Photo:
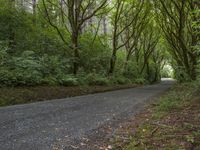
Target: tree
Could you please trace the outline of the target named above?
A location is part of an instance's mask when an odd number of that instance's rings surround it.
[[[140,41],[139,39],[141,38],[142,34],[142,33],[148,25],[150,18],[152,14],[151,13],[152,8],[149,5],[149,3],[145,3],[145,5],[143,9],[138,16],[131,25],[130,27],[126,28],[125,32],[121,35],[121,39],[123,42],[128,41],[125,43],[126,55],[124,66],[124,74],[128,68],[127,67],[129,61],[132,55],[136,52],[138,45]],[[131,37],[130,38],[128,37],[133,33]],[[132,12],[133,14],[136,12]]]
[[[156,3],[158,9],[159,9],[157,12],[159,21],[158,21],[166,39],[168,41],[170,48],[170,52],[179,67],[183,68],[184,71],[190,79],[195,80],[196,78],[196,68],[198,57],[198,55],[193,46],[197,44],[197,36],[194,29],[192,27],[192,22],[195,18],[192,14],[193,10],[197,8],[198,5],[197,5],[195,1],[191,0],[178,0],[180,1],[172,0],[158,0],[160,1]]]
[[[107,0],[102,0],[97,2],[89,0],[62,0],[62,3],[57,3],[59,2],[54,3],[53,0],[46,0],[42,0],[47,20],[52,27],[56,29],[59,35],[63,41],[67,44],[65,37],[61,32],[61,31],[58,25],[53,23],[50,16],[49,15],[49,11],[46,3],[60,9],[61,11],[61,20],[65,27],[65,31],[66,31],[70,34],[72,45],[72,49],[74,53],[73,68],[73,73],[76,75],[78,71],[79,67],[80,54],[79,53],[79,39],[81,32],[82,27],[86,21],[87,21],[96,15],[99,15],[106,12],[101,12],[101,10],[107,7]],[[88,13],[89,9],[91,11]]]
[[[37,2],[36,0],[32,0],[32,8],[34,20],[33,20],[35,24],[36,18],[36,12],[37,14],[36,10]]]
[[[112,48],[112,53],[110,61],[110,67],[108,73],[112,75],[115,69],[115,66],[117,58],[117,51],[128,43],[130,39],[134,34],[134,32],[132,31],[126,40],[120,41],[120,37],[125,31],[126,33],[127,28],[131,27],[132,24],[137,20],[139,15],[143,8],[144,4],[144,0],[138,1],[133,0],[131,1],[117,0],[115,6],[116,4],[116,8],[114,12],[113,13],[113,19],[112,23],[113,27]]]

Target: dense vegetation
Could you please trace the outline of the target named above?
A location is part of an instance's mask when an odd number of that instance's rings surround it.
[[[4,106],[46,100],[86,94],[136,86],[136,84],[152,83],[159,82],[162,77],[172,77],[176,79],[180,82],[190,82],[176,85],[173,89],[158,102],[153,104],[154,106],[146,112],[145,116],[140,116],[144,121],[142,125],[137,118],[133,121],[139,122],[135,135],[131,137],[128,135],[129,144],[124,147],[126,150],[141,149],[199,149],[200,133],[199,119],[199,93],[200,66],[200,0],[0,0],[0,106]],[[129,128],[125,133],[132,133],[135,129]],[[125,137],[121,140],[127,144]],[[124,130],[121,126],[119,130]]]
[[[174,70],[173,74],[179,81],[187,81],[194,80],[198,77],[199,45],[199,12],[197,8],[199,7],[199,2],[194,0],[186,0],[182,1],[168,0],[147,1],[143,0],[102,0],[96,1],[86,0],[82,1],[60,0],[0,0],[0,86],[19,86],[24,85],[28,86],[39,85],[62,85],[66,86],[83,85],[99,85],[154,82],[159,81],[161,76],[168,77],[172,75],[171,70]]]

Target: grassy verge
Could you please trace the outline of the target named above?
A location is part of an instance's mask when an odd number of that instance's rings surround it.
[[[165,95],[161,97],[159,101],[153,104],[151,108],[146,112],[137,117],[142,118],[142,120],[138,127],[136,127],[134,134],[130,136],[129,144],[125,144],[121,149],[128,150],[147,150],[145,149],[152,150],[158,149],[173,150],[187,150],[191,149],[198,150],[200,149],[200,102],[199,85],[192,83],[188,84],[183,84],[175,86],[172,90]]]
[[[70,87],[60,86],[44,86],[26,87],[22,87],[4,88],[0,88],[0,106],[5,106],[19,104],[29,103],[33,102],[49,100],[56,99],[64,98],[68,97],[77,96],[88,94],[103,92],[108,91],[123,89],[128,88],[132,88],[140,85],[138,84],[128,84],[124,85],[114,85],[94,86],[74,86]]]

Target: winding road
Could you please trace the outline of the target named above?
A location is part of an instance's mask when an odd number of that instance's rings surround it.
[[[109,92],[88,95],[56,100],[20,105],[4,107],[0,107],[0,150],[47,150],[66,149],[70,141],[80,138],[108,122],[117,119],[133,115],[142,109],[145,104],[152,98],[170,88],[174,83],[174,81],[170,79],[164,79],[161,83],[157,84],[134,88]]]

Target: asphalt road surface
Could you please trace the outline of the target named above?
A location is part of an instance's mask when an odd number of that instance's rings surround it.
[[[101,93],[56,100],[20,105],[4,107],[0,107],[0,150],[46,150],[67,149],[70,141],[80,138],[101,126],[114,119],[119,119],[128,115],[129,114],[133,114],[137,112],[153,97],[167,90],[173,85],[174,81],[166,78],[165,80],[158,84],[123,90]]]

